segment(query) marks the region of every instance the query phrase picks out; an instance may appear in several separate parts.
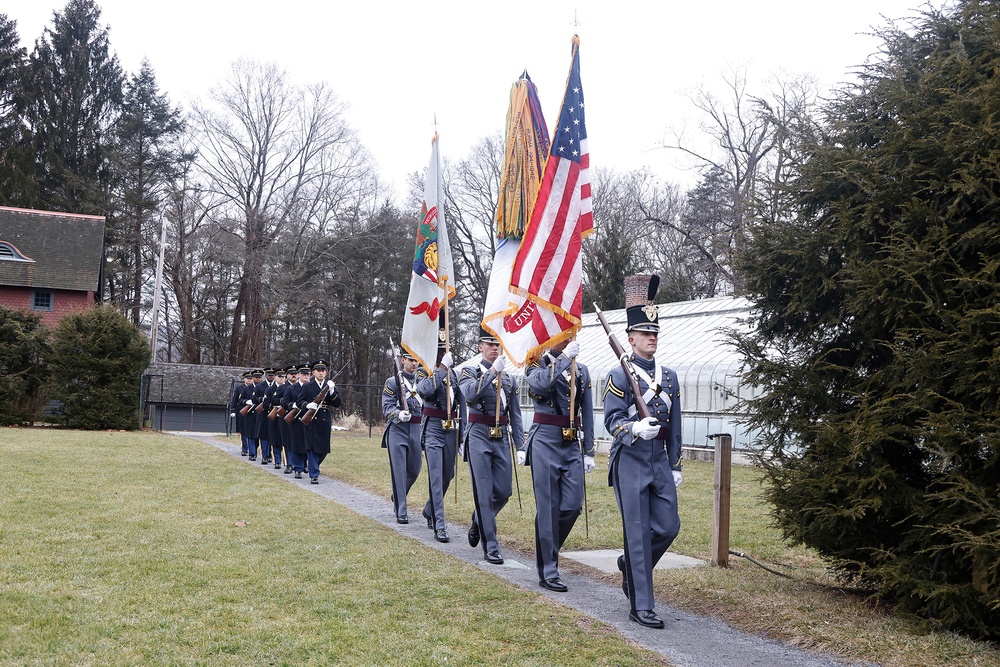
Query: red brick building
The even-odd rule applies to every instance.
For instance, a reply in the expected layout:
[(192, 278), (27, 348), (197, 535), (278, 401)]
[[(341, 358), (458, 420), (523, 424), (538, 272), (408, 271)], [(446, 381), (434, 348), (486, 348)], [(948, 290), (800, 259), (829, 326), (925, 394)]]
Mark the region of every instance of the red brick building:
[(92, 306), (101, 295), (105, 218), (101, 216), (80, 215), (4, 207), (0, 207), (0, 305), (10, 309), (20, 309), (39, 313), (45, 326), (54, 327), (63, 316)]

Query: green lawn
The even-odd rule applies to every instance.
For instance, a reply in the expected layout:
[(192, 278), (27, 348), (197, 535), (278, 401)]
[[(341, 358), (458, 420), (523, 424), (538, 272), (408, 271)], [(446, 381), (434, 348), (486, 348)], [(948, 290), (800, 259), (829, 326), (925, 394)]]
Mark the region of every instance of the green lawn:
[(41, 429), (0, 429), (0, 665), (249, 665), (440, 665), (635, 665), (655, 663), (656, 659), (589, 619), (398, 535), (325, 499), (252, 468), (246, 462), (195, 441), (149, 433), (89, 433)]

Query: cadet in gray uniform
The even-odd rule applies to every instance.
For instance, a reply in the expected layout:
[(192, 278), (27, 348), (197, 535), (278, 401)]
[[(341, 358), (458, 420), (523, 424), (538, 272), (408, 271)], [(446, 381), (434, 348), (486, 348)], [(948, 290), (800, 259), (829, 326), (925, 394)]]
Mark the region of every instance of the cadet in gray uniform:
[[(497, 339), (481, 328), (479, 350), (482, 355), (482, 363), (463, 369), (460, 381), (460, 388), (467, 406), (468, 422), (465, 434), (465, 458), (469, 464), (476, 510), (472, 514), (472, 525), (468, 535), (470, 546), (476, 547), (482, 541), (486, 562), (499, 565), (504, 562), (496, 536), (496, 517), (506, 504), (512, 493), (511, 437), (514, 446), (519, 450), (523, 448), (524, 436), (517, 388), (512, 377), (503, 371), (504, 365)], [(497, 413), (497, 377), (501, 382), (499, 401), (499, 421)]]
[[(417, 391), (424, 400), (421, 440), (427, 465), (429, 497), (422, 514), (429, 528), (435, 530), (435, 539), (440, 542), (450, 542), (450, 537), (447, 532), (444, 511), (444, 498), (455, 471), (458, 442), (461, 436), (461, 426), (465, 420), (465, 412), (457, 375), (450, 369), (452, 362), (451, 354), (445, 351), (444, 338), (440, 337), (436, 367), (432, 373), (417, 384)], [(451, 412), (448, 412), (448, 386), (444, 379), (450, 376)]]
[[(421, 461), (420, 430), (422, 410), (422, 399), (417, 395), (416, 386), (423, 373), (422, 368), (418, 374), (419, 363), (409, 352), (402, 352), (401, 357), (402, 371), (399, 376), (404, 386), (398, 387), (395, 373), (386, 380), (382, 395), (382, 410), (387, 422), (381, 445), (388, 450), (393, 502), (397, 523), (408, 524), (407, 494), (420, 473)], [(400, 409), (400, 394), (406, 409)]]
[[(652, 302), (657, 282), (649, 282), (649, 276), (627, 277), (626, 297), (629, 341), (632, 348), (630, 358), (642, 395), (639, 399), (648, 406), (651, 418), (638, 419), (631, 389), (623, 367), (616, 367), (609, 375), (604, 397), (605, 425), (613, 439), (609, 462), (609, 485), (613, 486), (623, 523), (625, 553), (617, 562), (623, 574), (623, 590), (631, 602), (630, 619), (646, 627), (663, 628), (664, 624), (654, 611), (652, 571), (677, 535), (680, 527), (676, 488), (681, 482), (681, 413), (679, 385), (676, 374), (661, 363), (656, 356), (658, 334), (657, 308)], [(644, 279), (650, 285), (645, 303), (636, 303), (627, 282), (634, 278)]]
[[(576, 364), (574, 424), (570, 424), (570, 375), (573, 361), (579, 352), (579, 343), (564, 341), (526, 367), (528, 392), (534, 404), (533, 423), (526, 440), (526, 452), (518, 452), (518, 464), (527, 462), (531, 467), (536, 506), (535, 535), (536, 564), (540, 586), (552, 591), (563, 592), (568, 589), (559, 576), (558, 565), (559, 552), (581, 512), (584, 494), (584, 475), (594, 469), (594, 433), (593, 400), (589, 370), (582, 364)], [(578, 439), (581, 434), (583, 441), (583, 454)]]

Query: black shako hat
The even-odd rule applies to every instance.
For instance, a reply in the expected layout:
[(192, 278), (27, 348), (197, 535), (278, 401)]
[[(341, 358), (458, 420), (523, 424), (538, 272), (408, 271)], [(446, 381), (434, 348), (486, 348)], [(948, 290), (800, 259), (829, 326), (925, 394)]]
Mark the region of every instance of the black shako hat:
[(625, 299), (627, 319), (626, 331), (641, 331), (659, 333), (658, 317), (658, 307), (653, 303), (659, 284), (659, 276), (640, 274), (625, 277)]
[(499, 340), (491, 333), (481, 326), (480, 325), (480, 330), (479, 341), (481, 342), (493, 344), (499, 344)]
[(252, 372), (252, 376), (256, 378), (261, 378), (264, 374), (264, 373), (263, 369), (254, 369)]
[(311, 370), (326, 370), (329, 368), (329, 364), (326, 360), (322, 359), (318, 359), (311, 364)]

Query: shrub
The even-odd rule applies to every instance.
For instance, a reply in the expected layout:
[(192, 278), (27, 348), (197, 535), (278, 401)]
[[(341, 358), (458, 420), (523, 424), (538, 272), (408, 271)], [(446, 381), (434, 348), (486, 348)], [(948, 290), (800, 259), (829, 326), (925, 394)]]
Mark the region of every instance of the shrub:
[(140, 423), (138, 407), (140, 376), (151, 360), (148, 342), (142, 333), (112, 306), (100, 305), (85, 311), (65, 317), (56, 328), (52, 343), (51, 364), (55, 372), (54, 396), (62, 402), (61, 418), (63, 425), (85, 429), (135, 429)]
[(47, 400), (49, 372), (46, 357), (48, 350), (48, 331), (40, 322), (40, 316), (34, 313), (0, 307), (0, 393), (4, 398), (0, 403), (0, 425), (6, 426), (32, 423), (38, 419)]

